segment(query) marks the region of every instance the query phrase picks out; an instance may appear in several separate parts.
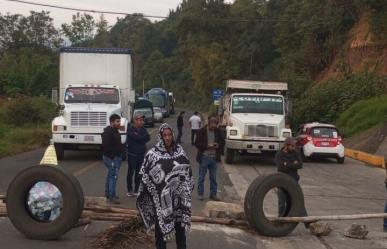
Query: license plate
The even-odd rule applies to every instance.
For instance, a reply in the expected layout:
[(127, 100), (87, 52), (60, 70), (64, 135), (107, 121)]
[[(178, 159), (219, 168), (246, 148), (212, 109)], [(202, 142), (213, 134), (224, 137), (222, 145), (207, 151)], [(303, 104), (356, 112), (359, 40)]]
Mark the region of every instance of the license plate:
[(330, 143), (328, 142), (321, 142), (321, 146), (330, 146)]
[(94, 140), (94, 136), (85, 136), (84, 139), (84, 141), (91, 142), (95, 141)]

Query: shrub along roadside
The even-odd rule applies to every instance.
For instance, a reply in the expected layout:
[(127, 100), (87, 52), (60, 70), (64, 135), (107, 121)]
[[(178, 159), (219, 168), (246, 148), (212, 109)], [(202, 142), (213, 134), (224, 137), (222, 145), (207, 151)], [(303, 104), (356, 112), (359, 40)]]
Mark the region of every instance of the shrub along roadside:
[(9, 100), (2, 100), (0, 107), (0, 158), (13, 155), (43, 146), (48, 145), (51, 134), (51, 129), (50, 125), (51, 121), (56, 114), (56, 109), (54, 104), (44, 97), (29, 97), (22, 96)]
[(342, 113), (336, 123), (339, 128), (344, 135), (348, 137), (355, 135), (370, 128), (383, 123), (387, 123), (387, 95), (382, 95), (367, 100), (363, 100), (359, 101), (352, 105), (349, 109)]

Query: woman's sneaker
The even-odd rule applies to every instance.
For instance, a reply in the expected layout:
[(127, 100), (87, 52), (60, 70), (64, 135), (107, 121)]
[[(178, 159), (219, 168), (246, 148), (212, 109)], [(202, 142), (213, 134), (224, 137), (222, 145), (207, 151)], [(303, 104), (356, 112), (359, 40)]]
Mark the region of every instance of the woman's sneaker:
[(128, 192), (127, 191), (126, 196), (131, 197), (136, 197), (137, 196), (136, 193), (132, 192)]

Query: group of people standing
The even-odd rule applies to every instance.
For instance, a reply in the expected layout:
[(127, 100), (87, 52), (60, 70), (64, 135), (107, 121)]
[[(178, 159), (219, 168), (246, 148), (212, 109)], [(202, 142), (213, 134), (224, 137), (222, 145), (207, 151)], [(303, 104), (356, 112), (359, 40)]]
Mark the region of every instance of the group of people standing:
[[(156, 248), (166, 248), (166, 238), (175, 232), (177, 248), (182, 249), (186, 248), (186, 241), (185, 232), (190, 226), (192, 195), (194, 183), (190, 161), (181, 145), (184, 125), (184, 112), (180, 112), (177, 121), (178, 135), (175, 139), (172, 126), (163, 123), (158, 130), (158, 142), (146, 153), (146, 145), (150, 140), (150, 135), (144, 127), (144, 117), (140, 115), (135, 115), (133, 125), (127, 128), (126, 139), (126, 144), (123, 144), (119, 130), (121, 126), (121, 117), (116, 114), (110, 115), (110, 125), (105, 128), (102, 136), (103, 160), (107, 170), (105, 193), (108, 202), (112, 204), (120, 204), (119, 198), (116, 193), (116, 187), (119, 170), (123, 161), (127, 158), (128, 162), (127, 183), (127, 197), (137, 197), (136, 204), (147, 229), (154, 227), (156, 240)], [(196, 160), (199, 164), (199, 173), (197, 188), (199, 200), (204, 200), (204, 183), (207, 170), (210, 175), (210, 193), (208, 197), (212, 200), (219, 201), (217, 194), (217, 164), (220, 160), (221, 151), (224, 143), (224, 139), (218, 127), (217, 117), (209, 117), (207, 125), (202, 127), (202, 121), (197, 112), (189, 120), (191, 131), (191, 144), (197, 147)]]

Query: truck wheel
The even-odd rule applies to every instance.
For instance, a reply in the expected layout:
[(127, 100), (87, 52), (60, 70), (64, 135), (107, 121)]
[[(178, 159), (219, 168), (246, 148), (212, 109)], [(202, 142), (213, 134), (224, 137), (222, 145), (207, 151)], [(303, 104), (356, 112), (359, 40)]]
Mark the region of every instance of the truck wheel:
[(63, 160), (64, 158), (64, 148), (62, 144), (54, 144), (55, 149), (57, 158), (59, 160)]
[[(6, 204), (9, 218), (15, 227), (28, 238), (39, 240), (51, 240), (56, 239), (71, 229), (78, 222), (83, 210), (84, 198), (82, 190), (76, 178), (58, 166), (33, 166), (22, 171), (13, 179), (7, 191)], [(33, 215), (27, 203), (31, 188), (38, 182), (48, 182), (55, 186), (61, 192), (62, 205), (59, 216), (53, 220), (42, 220)]]
[(272, 221), (265, 216), (263, 204), (266, 194), (271, 190), (275, 188), (280, 188), (285, 193), (287, 200), (287, 209), (284, 214), (280, 215), (283, 217), (295, 217), (304, 216), (305, 211), (304, 202), (304, 197), (301, 189), (298, 183), (288, 175), (281, 173), (277, 173), (269, 175), (262, 175), (256, 178), (249, 187), (246, 194), (244, 204), (245, 214), (249, 224), (261, 234), (267, 236), (276, 237), (285, 236), (292, 232), (299, 223), (287, 223)]
[(233, 163), (235, 155), (235, 150), (227, 148), (226, 147), (225, 159), (226, 163), (231, 164)]
[(345, 157), (340, 157), (338, 158), (337, 159), (337, 163), (340, 164), (344, 164), (345, 160)]

